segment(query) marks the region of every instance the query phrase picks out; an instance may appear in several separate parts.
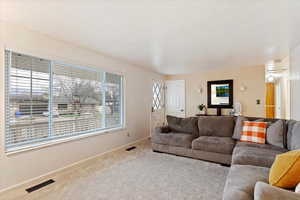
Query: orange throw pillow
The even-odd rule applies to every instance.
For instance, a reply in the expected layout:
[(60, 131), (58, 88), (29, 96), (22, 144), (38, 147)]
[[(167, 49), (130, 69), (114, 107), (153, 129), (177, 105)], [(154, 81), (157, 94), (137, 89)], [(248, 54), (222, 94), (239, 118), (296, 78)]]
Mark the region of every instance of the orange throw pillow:
[(265, 144), (266, 138), (266, 134), (267, 122), (260, 122), (248, 121), (244, 121), (240, 141), (245, 142), (250, 142), (254, 143)]

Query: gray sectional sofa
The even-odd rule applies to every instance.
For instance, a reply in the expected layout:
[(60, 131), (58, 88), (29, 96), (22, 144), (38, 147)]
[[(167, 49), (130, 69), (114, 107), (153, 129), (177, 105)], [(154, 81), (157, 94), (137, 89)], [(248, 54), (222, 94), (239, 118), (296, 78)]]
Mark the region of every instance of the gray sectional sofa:
[[(269, 169), (274, 161), (277, 154), (283, 153), (291, 150), (300, 149), (300, 122), (289, 120), (271, 119), (247, 117), (217, 116), (205, 116), (185, 118), (179, 118), (167, 116), (168, 126), (161, 127), (157, 127), (151, 137), (153, 151), (162, 152), (219, 163), (225, 165), (231, 165), (224, 189), (223, 200), (248, 200), (287, 199), (296, 199), (300, 200), (300, 194), (274, 187), (268, 184)], [(267, 144), (260, 144), (244, 142), (239, 141), (242, 124), (244, 120), (255, 121), (266, 121), (269, 125), (267, 131)]]

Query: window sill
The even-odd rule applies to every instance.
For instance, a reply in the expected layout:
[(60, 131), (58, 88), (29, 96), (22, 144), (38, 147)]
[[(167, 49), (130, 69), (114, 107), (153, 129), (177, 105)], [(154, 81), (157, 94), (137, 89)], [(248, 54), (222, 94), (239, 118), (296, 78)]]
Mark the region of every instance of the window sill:
[(36, 144), (25, 145), (20, 147), (16, 147), (10, 148), (7, 150), (6, 149), (6, 154), (7, 156), (16, 154), (28, 151), (30, 151), (43, 148), (54, 145), (63, 143), (77, 140), (82, 139), (89, 137), (103, 135), (126, 130), (126, 127), (117, 127), (119, 128), (115, 128), (99, 131), (93, 132), (85, 134), (79, 135), (63, 138), (58, 139), (50, 141), (41, 142)]

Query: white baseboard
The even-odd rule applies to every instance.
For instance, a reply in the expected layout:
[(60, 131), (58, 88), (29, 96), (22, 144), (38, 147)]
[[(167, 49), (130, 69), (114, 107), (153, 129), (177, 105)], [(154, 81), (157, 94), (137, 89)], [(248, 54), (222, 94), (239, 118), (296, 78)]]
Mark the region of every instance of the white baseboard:
[(99, 157), (111, 152), (119, 150), (127, 146), (129, 146), (142, 141), (149, 139), (149, 136), (148, 136), (141, 139), (136, 140), (132, 142), (128, 143), (112, 149), (87, 158), (73, 163), (61, 168), (59, 168), (55, 170), (53, 170), (45, 174), (30, 179), (14, 185), (8, 187), (0, 190), (0, 193), (5, 192), (9, 190), (16, 189), (14, 188), (20, 187), (25, 184), (27, 184), (34, 181), (50, 175), (66, 169), (69, 168), (73, 167), (80, 164), (92, 159)]

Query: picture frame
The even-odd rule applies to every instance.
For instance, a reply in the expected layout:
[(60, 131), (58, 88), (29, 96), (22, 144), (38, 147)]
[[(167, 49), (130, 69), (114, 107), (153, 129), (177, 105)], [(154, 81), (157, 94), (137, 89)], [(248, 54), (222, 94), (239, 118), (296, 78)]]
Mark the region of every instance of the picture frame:
[(210, 108), (233, 108), (233, 81), (232, 79), (230, 80), (226, 80), (208, 81), (207, 84), (207, 107)]

